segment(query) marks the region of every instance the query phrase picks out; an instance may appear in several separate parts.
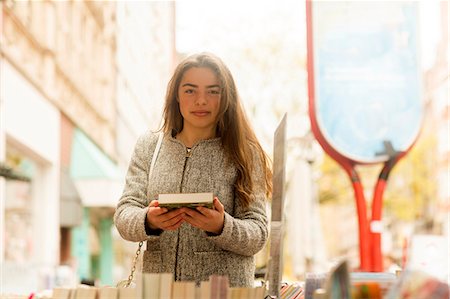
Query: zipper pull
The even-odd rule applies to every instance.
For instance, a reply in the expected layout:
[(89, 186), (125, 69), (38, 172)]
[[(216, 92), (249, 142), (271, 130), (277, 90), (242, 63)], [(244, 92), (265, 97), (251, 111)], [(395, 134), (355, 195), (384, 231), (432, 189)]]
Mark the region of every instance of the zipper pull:
[(186, 156), (188, 159), (191, 155), (192, 148), (188, 147), (186, 147)]

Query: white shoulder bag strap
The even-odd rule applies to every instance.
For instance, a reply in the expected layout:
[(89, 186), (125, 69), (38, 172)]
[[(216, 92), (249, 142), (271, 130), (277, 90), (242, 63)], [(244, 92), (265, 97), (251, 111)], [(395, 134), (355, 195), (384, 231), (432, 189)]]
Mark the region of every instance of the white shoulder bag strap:
[(163, 137), (163, 132), (160, 132), (159, 134), (157, 143), (155, 149), (152, 159), (148, 175), (148, 181), (151, 178), (155, 163), (156, 163), (157, 157), (159, 153), (160, 148), (162, 143)]
[[(135, 256), (133, 260), (133, 264), (131, 270), (131, 272), (127, 280), (122, 281), (118, 283), (117, 287), (130, 287), (131, 284), (134, 276), (134, 273), (136, 269), (136, 264), (141, 251), (142, 246), (144, 241), (140, 241)], [(164, 135), (164, 133), (160, 132), (158, 136), (158, 140), (154, 151), (148, 175), (148, 181), (150, 181), (154, 168), (157, 159)]]

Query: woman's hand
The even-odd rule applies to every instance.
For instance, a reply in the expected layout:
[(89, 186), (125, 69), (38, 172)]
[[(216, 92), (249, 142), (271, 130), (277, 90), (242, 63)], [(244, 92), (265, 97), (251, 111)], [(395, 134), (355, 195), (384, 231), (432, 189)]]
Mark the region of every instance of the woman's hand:
[(218, 235), (222, 232), (224, 224), (224, 207), (221, 203), (217, 197), (214, 197), (213, 203), (214, 205), (214, 209), (203, 207), (197, 207), (196, 209), (186, 208), (181, 208), (184, 214), (183, 219), (188, 223), (195, 227)]
[(159, 202), (156, 200), (152, 200), (149, 205), (149, 208), (147, 214), (147, 222), (149, 227), (154, 230), (156, 229), (169, 230), (175, 230), (179, 228), (184, 221), (183, 217), (184, 213), (181, 209), (168, 210), (167, 208), (163, 208), (159, 207)]

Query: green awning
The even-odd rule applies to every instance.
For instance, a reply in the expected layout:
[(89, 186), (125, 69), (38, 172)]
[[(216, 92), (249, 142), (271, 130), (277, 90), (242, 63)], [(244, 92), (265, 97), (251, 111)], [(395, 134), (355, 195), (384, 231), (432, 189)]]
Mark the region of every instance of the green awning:
[(122, 193), (124, 184), (124, 175), (109, 157), (104, 154), (80, 129), (75, 129), (73, 137), (70, 172), (71, 178), (74, 180), (75, 186), (85, 207), (115, 207)]
[(94, 144), (83, 132), (78, 129), (75, 129), (73, 136), (70, 173), (73, 179), (85, 179), (92, 178), (113, 179), (117, 179), (121, 178), (120, 173), (115, 163)]
[(73, 181), (66, 169), (61, 169), (60, 176), (60, 227), (72, 227), (80, 225), (82, 221), (83, 213), (82, 201)]

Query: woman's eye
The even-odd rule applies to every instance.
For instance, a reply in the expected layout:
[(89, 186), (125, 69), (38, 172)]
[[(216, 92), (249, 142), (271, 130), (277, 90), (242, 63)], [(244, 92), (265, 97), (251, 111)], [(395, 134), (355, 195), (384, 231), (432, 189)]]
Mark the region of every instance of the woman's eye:
[(185, 90), (185, 93), (190, 94), (194, 93), (193, 92), (193, 90), (192, 89), (189, 89)]
[(210, 90), (209, 93), (214, 95), (218, 95), (221, 93), (217, 90)]

